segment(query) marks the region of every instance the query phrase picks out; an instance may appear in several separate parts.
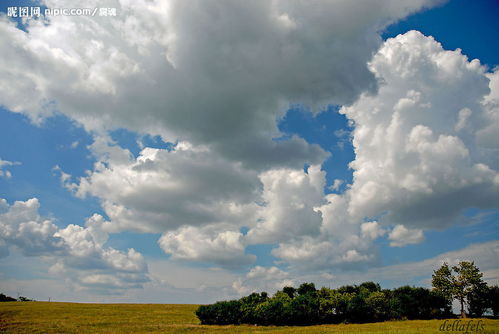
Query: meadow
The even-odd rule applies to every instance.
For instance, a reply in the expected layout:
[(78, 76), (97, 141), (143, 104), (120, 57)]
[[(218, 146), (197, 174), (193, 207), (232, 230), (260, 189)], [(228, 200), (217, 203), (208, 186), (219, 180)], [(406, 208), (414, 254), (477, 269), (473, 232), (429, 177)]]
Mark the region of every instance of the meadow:
[[(198, 305), (150, 304), (91, 304), (48, 302), (2, 302), (0, 306), (0, 333), (346, 333), (438, 333), (443, 320), (394, 321), (366, 324), (346, 324), (295, 327), (275, 326), (252, 326), (248, 325), (234, 326), (221, 326), (201, 325), (194, 313)], [(482, 319), (485, 331), (478, 333), (499, 333), (499, 320)], [(453, 333), (464, 333), (455, 330)], [(478, 319), (472, 319), (476, 323)]]

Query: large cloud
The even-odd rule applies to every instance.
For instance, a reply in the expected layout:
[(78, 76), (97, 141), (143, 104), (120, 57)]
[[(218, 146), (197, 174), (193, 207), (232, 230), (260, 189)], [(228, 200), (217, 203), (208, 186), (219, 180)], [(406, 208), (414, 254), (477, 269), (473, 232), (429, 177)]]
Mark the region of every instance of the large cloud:
[(173, 150), (144, 148), (135, 159), (128, 150), (115, 145), (108, 145), (106, 140), (101, 138), (96, 140), (91, 147), (97, 158), (94, 170), (74, 183), (67, 174), (62, 173), (61, 178), (65, 185), (80, 197), (91, 195), (101, 199), (103, 208), (111, 221), (105, 225), (106, 231), (115, 232), (126, 230), (145, 232), (162, 232), (175, 229), (181, 226), (192, 225), (196, 226), (221, 223), (231, 224), (235, 227), (249, 224), (253, 219), (260, 185), (256, 172), (246, 169), (241, 165), (215, 155), (206, 147), (192, 145), (185, 142), (178, 143)]
[[(260, 173), (216, 155), (206, 146), (195, 146), (182, 142), (173, 150), (144, 149), (136, 159), (125, 150), (97, 142), (92, 147), (100, 158), (95, 170), (73, 187), (80, 195), (88, 193), (101, 198), (114, 230), (130, 229), (161, 232), (170, 231), (162, 237), (160, 244), (164, 250), (179, 259), (212, 262), (225, 265), (250, 262), (244, 255), (244, 247), (249, 244), (280, 242), (279, 247), (272, 252), (275, 256), (292, 264), (317, 269), (329, 267), (356, 268), (379, 262), (372, 241), (388, 232), (381, 224), (397, 225), (388, 235), (391, 246), (400, 247), (421, 242), (424, 238), (422, 230), (450, 225), (464, 209), (472, 207), (493, 207), (497, 205), (497, 161), (490, 157), (498, 149), (487, 139), (497, 120), (496, 73), (486, 74), (477, 61), (470, 62), (458, 51), (446, 51), (435, 41), (416, 32), (410, 32), (386, 42), (370, 64), (372, 70), (383, 83), (377, 95), (364, 94), (354, 105), (341, 109), (355, 124), (352, 138), (357, 158), (350, 164), (354, 170), (353, 183), (344, 194), (324, 195), (325, 174), (316, 165), (306, 171), (287, 168), (275, 168)], [(244, 238), (239, 231), (243, 225), (251, 228)], [(157, 210), (151, 210), (150, 203), (157, 203)], [(225, 250), (231, 249), (232, 260)], [(455, 83), (447, 87), (449, 79)], [(202, 228), (187, 225), (206, 226)]]
[[(275, 121), (291, 103), (299, 102), (321, 106), (331, 102), (338, 104), (352, 103), (362, 91), (375, 89), (376, 80), (365, 64), (382, 41), (377, 32), (390, 23), (436, 1), (424, 0), (396, 1), (390, 0), (353, 2), (344, 0), (328, 1), (224, 1), (109, 1), (103, 2), (87, 1), (84, 6), (115, 7), (118, 13), (116, 17), (61, 16), (51, 17), (49, 21), (28, 20), (25, 33), (3, 16), (0, 20), (0, 35), (3, 59), (0, 69), (2, 97), (1, 104), (14, 111), (26, 113), (37, 121), (57, 110), (81, 122), (89, 129), (98, 130), (121, 127), (144, 133), (161, 134), (165, 140), (175, 141), (179, 139), (213, 146), (217, 152), (253, 167), (283, 166), (298, 167), (305, 161), (319, 164), (325, 153), (297, 137), (286, 141), (272, 141), (279, 136)], [(46, 5), (50, 8), (64, 7), (66, 2), (58, 0), (47, 0)]]
[(446, 51), (432, 38), (412, 31), (387, 41), (370, 63), (370, 67), (382, 83), (377, 95), (365, 94), (354, 104), (341, 110), (355, 125), (353, 140), (356, 156), (350, 166), (354, 169), (352, 186), (350, 192), (349, 213), (354, 217), (360, 218), (382, 215), (384, 222), (422, 228), (438, 228), (450, 225), (463, 210), (470, 207), (489, 208), (499, 206), (499, 166), (494, 156), (498, 151), (497, 143), (489, 139), (497, 124), (498, 105), (495, 90), (490, 94), (489, 77), (494, 77), (498, 74), (487, 75), (477, 59), (470, 61), (459, 51)]
[(137, 288), (149, 280), (147, 276), (147, 266), (142, 255), (132, 248), (126, 252), (122, 252), (110, 247), (104, 247), (109, 235), (101, 229), (105, 222), (102, 216), (96, 214), (87, 220), (84, 227), (77, 225), (71, 224), (62, 229), (58, 228), (51, 219), (46, 219), (40, 216), (38, 212), (40, 205), (36, 197), (25, 201), (17, 201), (10, 206), (4, 199), (0, 199), (1, 210), (0, 217), (0, 244), (4, 244), (0, 254), (7, 255), (9, 248), (14, 246), (26, 256), (33, 257), (42, 257), (53, 263), (50, 272), (59, 275), (63, 273), (77, 287), (116, 289)]
[[(327, 268), (359, 268), (380, 263), (372, 241), (388, 232), (389, 246), (398, 247), (423, 242), (423, 230), (444, 228), (462, 221), (457, 218), (468, 208), (498, 208), (499, 202), (498, 145), (491, 138), (499, 134), (495, 132), (499, 113), (497, 93), (499, 72), (487, 73), (477, 60), (470, 61), (459, 51), (446, 51), (432, 38), (415, 31), (387, 40), (370, 63), (370, 68), (381, 83), (378, 94), (364, 94), (353, 105), (340, 109), (354, 125), (352, 140), (356, 156), (350, 165), (353, 170), (353, 181), (344, 194), (328, 194), (324, 205), (315, 204), (322, 217), (319, 235), (298, 234), (281, 242), (272, 254), (295, 267), (320, 270)], [(289, 230), (282, 228), (281, 234)]]
[[(413, 31), (390, 40), (371, 58), (382, 42), (378, 32), (388, 24), (436, 1), (280, 1), (172, 1), (110, 1), (98, 5), (118, 8), (118, 17), (53, 17), (50, 22), (30, 21), (24, 33), (4, 17), (0, 18), (0, 38), (5, 46), (0, 73), (1, 103), (13, 111), (27, 113), (35, 122), (58, 110), (99, 134), (91, 148), (98, 160), (93, 170), (75, 182), (66, 174), (61, 174), (65, 185), (79, 196), (97, 196), (110, 220), (102, 223), (101, 230), (111, 233), (126, 230), (164, 233), (159, 245), (174, 258), (231, 265), (252, 260), (244, 254), (244, 247), (251, 243), (280, 242), (272, 254), (290, 263), (312, 268), (361, 266), (378, 261), (371, 242), (389, 232), (383, 224), (398, 226), (387, 235), (394, 247), (423, 241), (422, 229), (447, 226), (467, 207), (497, 207), (498, 180), (497, 144), (494, 140), (498, 122), (497, 92), (489, 93), (489, 80), (492, 88), (497, 87), (497, 74), (487, 74), (477, 61), (469, 61), (458, 51), (444, 51), (436, 41)], [(282, 139), (275, 123), (291, 103), (307, 104), (314, 111), (329, 103), (350, 105), (341, 110), (356, 126), (352, 134), (355, 153), (353, 182), (345, 194), (323, 196), (324, 174), (317, 166), (327, 155), (322, 149), (299, 138)], [(105, 131), (119, 127), (150, 134), (160, 134), (165, 141), (179, 142), (173, 151), (144, 148), (136, 158), (124, 149), (109, 144)], [(47, 7), (61, 7), (63, 2), (47, 1)], [(87, 282), (109, 280), (97, 274)], [(243, 226), (250, 228), (246, 237), (238, 230)], [(301, 169), (306, 162), (313, 164), (307, 173)]]

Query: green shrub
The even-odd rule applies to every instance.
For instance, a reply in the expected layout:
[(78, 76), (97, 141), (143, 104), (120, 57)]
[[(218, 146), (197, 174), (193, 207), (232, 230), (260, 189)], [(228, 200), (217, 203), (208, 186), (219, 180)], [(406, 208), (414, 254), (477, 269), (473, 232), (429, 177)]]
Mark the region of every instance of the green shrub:
[(233, 300), (229, 301), (221, 301), (211, 305), (203, 305), (198, 308), (196, 312), (197, 317), (199, 318), (202, 324), (218, 324), (222, 325), (229, 324), (239, 324), (241, 320), (241, 302), (237, 300)]
[[(448, 298), (437, 291), (433, 291), (425, 288), (405, 286), (392, 290), (387, 289), (382, 290), (378, 283), (366, 282), (359, 285), (348, 285), (335, 289), (323, 288), (316, 290), (314, 283), (303, 283), (296, 289), (292, 287), (285, 287), (270, 298), (266, 292), (251, 294), (238, 300), (223, 301), (210, 305), (200, 306), (196, 313), (202, 324), (220, 324), (295, 325), (307, 325), (323, 323), (355, 323), (374, 322), (395, 319), (430, 319), (448, 317), (452, 315)], [(486, 301), (476, 307), (487, 307), (497, 312), (497, 287), (493, 287), (487, 290), (487, 296), (477, 296)]]

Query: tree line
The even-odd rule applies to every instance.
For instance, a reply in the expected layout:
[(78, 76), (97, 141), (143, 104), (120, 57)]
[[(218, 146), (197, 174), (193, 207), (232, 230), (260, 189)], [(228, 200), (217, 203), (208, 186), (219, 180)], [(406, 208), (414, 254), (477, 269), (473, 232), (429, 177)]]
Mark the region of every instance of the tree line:
[(482, 316), (487, 310), (497, 316), (499, 311), (498, 302), (499, 298), (497, 286), (489, 287), (482, 281), (482, 275), (472, 262), (461, 262), (458, 266), (450, 268), (446, 263), (432, 275), (432, 289), (420, 287), (403, 286), (395, 289), (381, 289), (379, 284), (372, 282), (365, 282), (359, 285), (347, 285), (334, 289), (323, 287), (317, 290), (313, 283), (303, 283), (297, 288), (287, 286), (270, 297), (266, 292), (254, 293), (236, 300), (220, 301), (210, 305), (202, 305), (197, 309), (196, 314), (202, 324), (220, 324), (297, 325), (374, 322), (398, 319), (436, 319), (453, 317), (451, 300), (456, 299), (462, 304), (461, 315), (466, 315), (462, 309), (466, 306), (470, 316)]
[(8, 296), (2, 293), (0, 293), (0, 302), (4, 302), (19, 301), (35, 301), (31, 299), (30, 299), (26, 297), (21, 296), (20, 295), (18, 299)]

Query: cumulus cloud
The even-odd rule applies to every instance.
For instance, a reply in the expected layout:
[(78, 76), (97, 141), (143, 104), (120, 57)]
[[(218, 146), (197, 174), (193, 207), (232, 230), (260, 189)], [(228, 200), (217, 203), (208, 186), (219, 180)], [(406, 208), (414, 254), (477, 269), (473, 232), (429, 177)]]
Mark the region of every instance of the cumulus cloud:
[(423, 231), (416, 229), (408, 229), (402, 225), (398, 225), (389, 233), (388, 237), (390, 241), (391, 239), (390, 246), (395, 247), (400, 247), (411, 244), (416, 244), (422, 242), (424, 239)]
[(0, 199), (0, 206), (2, 210), (0, 214), (0, 237), (6, 247), (11, 245), (16, 246), (21, 249), (26, 256), (47, 255), (56, 252), (63, 252), (65, 248), (65, 244), (63, 239), (55, 235), (58, 228), (50, 219), (44, 219), (38, 215), (38, 210), (40, 205), (36, 197), (25, 201), (16, 201), (13, 205), (9, 205), (5, 199)]
[(482, 155), (483, 159), (487, 159), (488, 164), (494, 167), (496, 171), (499, 167), (499, 145), (496, 139), (499, 132), (499, 68), (496, 68), (493, 73), (487, 73), (487, 76), (490, 80), (489, 86), (490, 90), (490, 94), (486, 96), (483, 103), (485, 107), (483, 118), (484, 118), (483, 125), (476, 133), (476, 138), (479, 145), (482, 150)]
[(260, 184), (256, 172), (245, 168), (240, 164), (215, 155), (205, 146), (194, 146), (185, 142), (178, 143), (173, 150), (144, 148), (135, 159), (128, 150), (110, 144), (103, 138), (97, 140), (91, 147), (97, 158), (94, 170), (75, 182), (65, 173), (61, 173), (61, 181), (79, 197), (91, 195), (101, 199), (103, 208), (111, 221), (105, 224), (104, 228), (108, 231), (114, 232), (126, 230), (161, 233), (186, 225), (197, 226), (220, 223), (231, 224), (236, 228), (252, 221)]
[(245, 248), (246, 244), (243, 239), (243, 235), (239, 231), (227, 230), (231, 226), (215, 226), (217, 225), (198, 228), (191, 226), (183, 227), (175, 231), (164, 233), (161, 237), (158, 242), (160, 246), (166, 253), (171, 254), (171, 258), (177, 260), (184, 260), (209, 262), (226, 267), (234, 267), (245, 266), (255, 261), (255, 255), (245, 255)]
[(379, 223), (375, 221), (371, 221), (373, 222), (368, 222), (361, 224), (360, 229), (361, 227), (361, 235), (368, 238), (373, 239), (373, 240), (384, 235), (386, 232), (385, 230), (381, 228)]
[(352, 219), (348, 213), (348, 199), (346, 195), (330, 194), (325, 196), (325, 202), (313, 209), (321, 213), (322, 218), (319, 235), (297, 235), (279, 243), (278, 247), (272, 250), (272, 254), (290, 264), (292, 268), (304, 270), (321, 270), (327, 268), (334, 268), (344, 270), (364, 268), (368, 265), (377, 264), (378, 256), (372, 241), (384, 234), (375, 221), (364, 223)]
[(321, 214), (314, 208), (323, 202), (325, 179), (325, 172), (321, 171), (319, 165), (309, 166), (308, 171), (284, 169), (266, 171), (259, 176), (263, 185), (262, 202), (258, 218), (260, 222), (248, 232), (247, 239), (253, 243), (272, 243), (290, 239), (295, 236), (319, 234), (322, 221)]
[[(175, 259), (211, 262), (228, 266), (253, 260), (243, 252), (248, 243), (279, 243), (273, 254), (290, 264), (310, 268), (358, 268), (378, 261), (373, 241), (387, 233), (383, 225), (396, 226), (388, 236), (393, 247), (422, 241), (422, 229), (446, 227), (467, 207), (489, 208), (498, 206), (499, 183), (496, 134), (498, 121), (498, 73), (487, 74), (477, 60), (470, 61), (458, 51), (446, 51), (433, 39), (413, 31), (386, 41), (372, 59), (382, 42), (378, 32), (390, 23), (437, 1), (314, 1), (230, 1), (219, 3), (200, 1), (108, 1), (105, 5), (118, 8), (119, 16), (102, 18), (57, 16), (46, 20), (28, 20), (25, 32), (4, 16), (0, 17), (0, 45), (5, 45), (0, 73), (1, 104), (14, 111), (27, 114), (37, 123), (58, 110), (95, 133), (95, 143), (90, 147), (97, 161), (92, 171), (76, 181), (60, 170), (62, 183), (77, 196), (96, 196), (110, 221), (101, 221), (98, 228), (72, 226), (54, 231), (50, 221), (36, 232), (54, 244), (61, 240), (77, 258), (98, 255), (99, 263), (117, 270), (138, 269), (136, 252), (118, 253), (102, 248), (106, 234), (125, 230), (163, 233), (159, 245)], [(291, 102), (309, 105), (314, 111), (329, 103), (348, 105), (341, 110), (355, 127), (350, 134), (356, 156), (352, 163), (353, 181), (344, 194), (324, 194), (325, 175), (318, 166), (327, 156), (323, 149), (295, 136), (284, 140), (276, 124)], [(177, 144), (172, 150), (145, 148), (135, 157), (106, 138), (106, 131), (120, 127), (152, 135)], [(98, 271), (84, 280), (85, 284), (112, 284), (113, 279)], [(62, 1), (48, 0), (47, 7), (61, 7)], [(250, 229), (246, 236), (239, 232), (244, 225)], [(306, 162), (312, 165), (307, 172), (301, 170)], [(134, 281), (133, 275), (121, 279)], [(332, 189), (339, 190), (340, 181)]]
[[(122, 127), (142, 133), (159, 134), (167, 141), (186, 140), (194, 143), (211, 145), (220, 154), (256, 168), (281, 167), (300, 167), (304, 162), (320, 163), (325, 153), (318, 147), (298, 138), (282, 141), (271, 140), (280, 135), (275, 122), (291, 103), (297, 102), (320, 106), (330, 103), (341, 104), (353, 102), (363, 90), (375, 91), (376, 79), (365, 64), (381, 42), (378, 32), (390, 23), (422, 8), (439, 2), (430, 0), (354, 2), (344, 0), (307, 2), (303, 1), (224, 1), (220, 3), (201, 1), (124, 1), (110, 0), (98, 5), (117, 8), (117, 17), (58, 16), (43, 20), (27, 20), (24, 32), (4, 16), (0, 20), (0, 37), (4, 46), (1, 73), (2, 104), (12, 111), (26, 113), (37, 122), (58, 110), (85, 125), (86, 129), (97, 130)], [(62, 0), (47, 0), (44, 4), (50, 8), (65, 7)]]
[(10, 206), (4, 198), (0, 200), (1, 211), (0, 216), (0, 240), (6, 256), (9, 247), (15, 247), (21, 251), (23, 255), (31, 257), (40, 256), (53, 263), (50, 272), (57, 275), (63, 274), (75, 284), (81, 287), (95, 288), (104, 287), (111, 289), (138, 288), (148, 281), (147, 272), (147, 266), (142, 255), (130, 247), (127, 252), (122, 252), (105, 245), (109, 235), (101, 229), (105, 221), (102, 216), (95, 214), (87, 220), (84, 227), (78, 225), (70, 224), (62, 229), (56, 226), (51, 219), (46, 219), (40, 216), (38, 212), (40, 205), (38, 199), (33, 198), (26, 201), (17, 201)]
[[(493, 120), (497, 112), (497, 102), (494, 98), (494, 79), (497, 74), (487, 74), (477, 59), (469, 61), (459, 50), (447, 51), (432, 38), (415, 31), (387, 40), (370, 63), (370, 68), (382, 83), (376, 96), (365, 94), (351, 106), (342, 108), (341, 112), (354, 122), (353, 141), (356, 157), (350, 165), (353, 169), (353, 182), (350, 192), (349, 212), (354, 218), (381, 216), (384, 223), (401, 224), (409, 228), (439, 228), (450, 225), (463, 210), (470, 207), (486, 208), (495, 207), (499, 204), (499, 178), (497, 161), (490, 159), (492, 151), (484, 146), (485, 140), (481, 136), (494, 126)], [(402, 234), (402, 227), (396, 227), (391, 236)]]
[(283, 169), (268, 171), (259, 175), (263, 185), (262, 197), (263, 201), (259, 209), (259, 220), (248, 232), (245, 239), (249, 244), (278, 243), (278, 247), (272, 250), (273, 255), (294, 267), (310, 270), (317, 270), (325, 268), (357, 269), (377, 262), (378, 258), (372, 242), (385, 234), (385, 230), (375, 221), (364, 222), (353, 220), (348, 211), (348, 197), (344, 195), (333, 194), (325, 195), (325, 172), (320, 170), (320, 166), (310, 166), (307, 171)]
[(389, 230), (381, 226), (395, 226), (388, 235), (391, 247), (399, 247), (424, 241), (423, 230), (444, 228), (456, 222), (460, 214), (467, 208), (490, 208), (499, 206), (499, 177), (495, 145), (480, 137), (495, 127), (497, 108), (497, 72), (488, 75), (477, 59), (470, 61), (459, 51), (446, 51), (432, 38), (412, 31), (386, 41), (370, 63), (370, 68), (381, 83), (378, 94), (363, 94), (354, 104), (340, 109), (354, 125), (352, 140), (356, 156), (349, 166), (353, 169), (353, 181), (344, 194), (330, 194), (325, 197), (327, 203), (315, 207), (321, 214), (320, 235), (298, 236), (282, 241), (272, 254), (296, 267), (313, 269), (336, 268), (359, 268), (380, 263), (372, 241), (381, 237)]
[[(144, 148), (135, 158), (129, 151), (111, 143), (107, 137), (98, 137), (90, 147), (97, 160), (93, 170), (77, 180), (58, 169), (62, 183), (78, 197), (91, 195), (100, 199), (103, 208), (110, 221), (102, 222), (101, 229), (107, 232), (129, 231), (163, 233), (158, 244), (174, 260), (207, 262), (220, 266), (232, 268), (249, 265), (254, 261), (254, 256), (245, 254), (245, 247), (251, 244), (281, 243), (272, 253), (283, 260), (318, 266), (344, 265), (353, 267), (370, 263), (376, 259), (371, 246), (372, 240), (382, 236), (382, 229), (375, 224), (368, 228), (352, 222), (347, 212), (346, 199), (339, 195), (324, 196), (325, 174), (318, 165), (311, 165), (307, 170), (286, 168), (272, 169), (260, 173), (217, 155), (209, 147), (180, 141), (171, 150)], [(240, 232), (242, 227), (249, 228), (246, 236)], [(322, 264), (314, 262), (321, 257)], [(316, 256), (325, 252), (328, 256)]]

